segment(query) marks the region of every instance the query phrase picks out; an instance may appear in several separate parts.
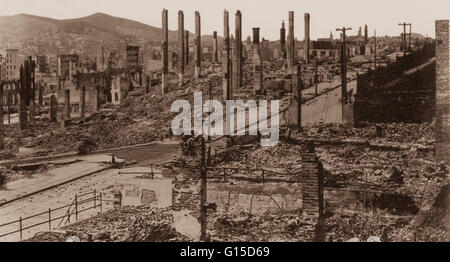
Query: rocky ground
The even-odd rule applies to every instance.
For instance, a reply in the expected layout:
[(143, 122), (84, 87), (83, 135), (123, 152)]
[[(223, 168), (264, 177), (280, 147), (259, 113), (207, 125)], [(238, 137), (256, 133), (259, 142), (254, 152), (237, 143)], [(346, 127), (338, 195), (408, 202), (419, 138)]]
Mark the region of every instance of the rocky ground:
[(303, 218), (295, 214), (274, 215), (256, 216), (244, 216), (210, 213), (209, 217), (209, 223), (211, 239), (218, 242), (305, 242), (314, 240), (314, 228), (313, 219)]
[(144, 206), (136, 208), (130, 207), (125, 207), (98, 215), (86, 220), (80, 221), (60, 229), (61, 233), (43, 233), (27, 241), (52, 242), (57, 242), (64, 241), (69, 237), (77, 236), (83, 242), (170, 242), (191, 241), (187, 237), (180, 234), (172, 227), (173, 219), (169, 209), (160, 209)]
[(149, 93), (138, 96), (127, 97), (120, 106), (107, 105), (102, 107), (101, 111), (82, 118), (76, 117), (72, 119), (66, 128), (61, 128), (58, 124), (49, 122), (44, 110), (42, 115), (25, 131), (19, 140), (18, 134), (18, 124), (5, 125), (5, 150), (0, 153), (0, 160), (13, 159), (22, 155), (19, 148), (28, 148), (27, 156), (39, 156), (80, 150), (79, 147), (88, 141), (97, 149), (117, 147), (145, 143), (163, 139), (169, 136), (169, 128), (175, 113), (170, 112), (171, 104), (178, 99), (185, 99), (193, 102), (193, 90), (203, 91), (204, 95), (209, 94), (209, 87), (212, 86), (212, 97), (221, 97), (221, 78), (213, 73), (214, 67), (211, 67), (208, 77), (202, 78), (194, 84), (191, 79), (187, 78), (184, 88), (177, 88), (177, 80), (175, 75), (171, 75), (168, 93), (163, 96), (159, 87), (155, 86)]
[[(262, 147), (256, 144), (213, 157), (213, 166), (252, 169), (262, 168), (281, 173), (294, 174), (302, 169), (301, 157), (302, 147), (298, 142), (316, 140), (316, 152), (328, 172), (325, 178), (326, 188), (340, 188), (344, 185), (360, 188), (369, 184), (372, 190), (384, 191), (396, 197), (381, 199), (376, 208), (363, 212), (345, 213), (328, 213), (325, 223), (325, 229), (328, 241), (345, 241), (350, 239), (364, 241), (371, 236), (376, 236), (382, 241), (448, 241), (449, 217), (448, 186), (449, 180), (448, 171), (450, 166), (436, 161), (433, 155), (434, 136), (433, 123), (413, 124), (404, 123), (374, 124), (367, 123), (355, 128), (348, 128), (337, 125), (325, 125), (307, 126), (301, 131), (288, 131), (283, 133), (283, 142), (272, 148)], [(28, 130), (21, 139), (17, 139), (17, 126), (6, 126), (6, 151), (2, 152), (0, 159), (20, 157), (19, 147), (33, 149), (31, 156), (45, 155), (79, 150), (87, 142), (95, 148), (107, 148), (151, 142), (167, 136), (170, 122), (174, 115), (169, 109), (175, 99), (193, 100), (193, 92), (202, 90), (205, 98), (211, 88), (213, 98), (220, 98), (222, 94), (220, 66), (213, 65), (205, 70), (205, 77), (194, 83), (187, 77), (185, 86), (178, 89), (176, 75), (171, 75), (169, 92), (163, 97), (158, 86), (145, 95), (127, 98), (120, 107), (107, 106), (100, 111), (85, 118), (74, 118), (64, 130), (57, 125), (42, 119), (35, 122), (32, 129)], [(90, 233), (93, 241), (166, 241), (187, 240), (172, 229), (169, 211), (143, 207), (138, 209), (126, 208), (109, 213), (72, 225), (65, 229), (79, 234), (82, 240), (86, 240)], [(212, 239), (219, 241), (303, 241), (311, 239), (307, 234), (310, 223), (294, 214), (256, 216), (245, 214), (232, 216), (227, 214), (211, 213), (208, 221)], [(276, 77), (283, 77), (282, 64), (271, 64), (270, 72)], [(250, 85), (252, 76), (248, 65), (244, 65), (244, 85)], [(9, 179), (27, 175), (27, 171), (8, 170)], [(406, 208), (395, 203), (403, 203), (396, 196), (406, 196), (409, 202)], [(251, 94), (251, 88), (244, 87), (239, 97), (246, 97)], [(181, 165), (188, 163), (181, 160)], [(401, 212), (403, 207), (408, 212)]]
[[(309, 126), (304, 128), (302, 132), (291, 132), (290, 137), (294, 140), (311, 139), (322, 142), (316, 142), (316, 152), (327, 171), (325, 178), (325, 187), (331, 190), (343, 188), (358, 189), (370, 188), (372, 192), (384, 192), (380, 195), (373, 195), (371, 200), (372, 208), (368, 203), (365, 210), (356, 210), (352, 213), (327, 212), (325, 226), (328, 241), (346, 241), (351, 239), (365, 242), (370, 236), (376, 236), (382, 241), (446, 241), (450, 225), (448, 218), (450, 205), (448, 201), (449, 166), (434, 159), (432, 148), (434, 131), (431, 123), (417, 124), (399, 124), (381, 124), (383, 132), (381, 137), (376, 134), (377, 125), (367, 124), (358, 128), (346, 128), (335, 125)], [(262, 168), (283, 173), (293, 174), (301, 169), (301, 153), (304, 147), (286, 140), (271, 148), (260, 147), (256, 144), (245, 149), (228, 152), (225, 156), (216, 159), (215, 166), (230, 167), (245, 169), (257, 169)], [(254, 225), (262, 230), (272, 219), (250, 217), (245, 215), (232, 218), (228, 217), (215, 219), (220, 226), (215, 228), (220, 239), (227, 239), (263, 241), (277, 239), (296, 239), (295, 236), (290, 236), (287, 231), (283, 234), (266, 235), (262, 233), (254, 234), (243, 229), (233, 230), (233, 223), (244, 224), (250, 228)], [(278, 224), (280, 229), (288, 225), (291, 217), (284, 215), (277, 218), (274, 226)], [(264, 221), (263, 225), (255, 224), (254, 220)], [(227, 225), (229, 226), (228, 231), (219, 231)], [(372, 149), (370, 143), (374, 143), (377, 148)], [(333, 143), (346, 140), (348, 143)]]

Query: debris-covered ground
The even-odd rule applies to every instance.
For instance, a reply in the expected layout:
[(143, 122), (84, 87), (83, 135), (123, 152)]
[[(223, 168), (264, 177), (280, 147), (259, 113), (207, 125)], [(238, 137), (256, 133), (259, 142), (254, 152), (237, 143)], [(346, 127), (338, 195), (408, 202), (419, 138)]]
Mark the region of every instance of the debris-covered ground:
[[(301, 144), (307, 140), (315, 140), (315, 151), (325, 169), (325, 188), (330, 191), (339, 189), (356, 190), (369, 190), (364, 196), (371, 195), (370, 205), (357, 194), (353, 201), (366, 205), (364, 210), (356, 209), (344, 212), (326, 210), (325, 231), (328, 241), (365, 241), (373, 235), (381, 241), (449, 241), (448, 231), (450, 227), (448, 198), (449, 166), (434, 159), (434, 123), (394, 123), (376, 124), (364, 123), (354, 128), (347, 128), (340, 125), (322, 124), (304, 127), (302, 131), (288, 131), (283, 133), (282, 141), (274, 147), (261, 147), (257, 143), (226, 152), (213, 152), (212, 163), (214, 167), (237, 168), (243, 170), (240, 175), (251, 176), (256, 174), (245, 170), (261, 168), (291, 176), (298, 174), (302, 168), (301, 155), (304, 149)], [(13, 159), (22, 155), (23, 148), (30, 149), (29, 156), (38, 156), (58, 153), (132, 145), (159, 140), (169, 135), (169, 127), (174, 114), (169, 111), (173, 101), (180, 99), (193, 100), (193, 92), (202, 90), (205, 100), (211, 91), (211, 97), (222, 100), (222, 90), (219, 66), (214, 65), (205, 71), (206, 76), (195, 83), (190, 78), (186, 78), (186, 85), (179, 88), (175, 76), (171, 75), (168, 93), (162, 96), (157, 85), (147, 95), (127, 97), (120, 106), (107, 106), (100, 111), (84, 118), (74, 118), (64, 130), (55, 123), (50, 123), (45, 118), (36, 120), (32, 128), (26, 131), (21, 139), (17, 138), (17, 125), (6, 126), (6, 151), (2, 152), (0, 159)], [(136, 208), (125, 208), (99, 215), (88, 220), (79, 222), (63, 229), (76, 234), (84, 241), (180, 241), (189, 239), (175, 232), (171, 225), (173, 221), (169, 211), (146, 207)], [(312, 241), (315, 229), (313, 222), (296, 214), (235, 215), (210, 211), (208, 217), (208, 231), (213, 241)], [(240, 98), (254, 96), (251, 88), (252, 76), (249, 65), (244, 63), (243, 88), (236, 96)], [(179, 161), (180, 168), (191, 168), (190, 175), (180, 176), (186, 184), (198, 185), (198, 170), (188, 161)], [(27, 175), (29, 171), (7, 169), (2, 171), (12, 180)], [(270, 72), (275, 77), (281, 77), (285, 74), (281, 64), (270, 64)], [(182, 148), (186, 152), (198, 158), (198, 149)], [(55, 239), (54, 235), (42, 235), (41, 240)]]
[[(315, 151), (327, 171), (325, 178), (325, 190), (335, 191), (343, 188), (360, 192), (367, 188), (371, 204), (368, 197), (365, 209), (356, 209), (343, 213), (326, 211), (326, 223), (325, 230), (328, 241), (346, 241), (350, 239), (364, 241), (373, 235), (384, 241), (442, 241), (447, 237), (450, 226), (448, 219), (448, 203), (443, 200), (442, 192), (449, 181), (448, 166), (435, 160), (432, 149), (434, 132), (429, 123), (417, 124), (398, 124), (381, 124), (383, 132), (381, 138), (377, 133), (377, 125), (369, 124), (359, 128), (346, 128), (335, 125), (312, 126), (306, 127), (300, 133), (291, 131), (291, 136), (297, 143), (281, 142), (273, 148), (259, 147), (257, 143), (244, 149), (227, 152), (226, 157), (215, 162), (216, 166), (246, 169), (257, 169), (261, 168), (294, 175), (302, 166), (301, 159), (302, 145), (297, 144), (303, 139), (316, 141)], [(233, 226), (229, 226), (228, 230), (217, 234), (220, 239), (248, 240), (253, 238), (258, 241), (289, 238), (286, 234), (282, 236), (276, 235), (253, 234), (245, 230), (232, 230)], [(263, 225), (270, 224), (271, 217), (243, 217), (231, 218), (226, 216), (218, 219), (220, 227), (214, 228), (218, 231), (226, 225), (246, 222), (251, 229), (255, 221), (264, 221)], [(274, 224), (285, 225), (290, 219), (285, 216), (279, 215)], [(360, 193), (353, 201), (362, 203), (364, 193)], [(335, 141), (347, 141), (344, 143), (335, 143)], [(246, 172), (250, 176), (252, 172)]]
[(25, 155), (30, 156), (43, 156), (53, 154), (77, 151), (86, 141), (90, 141), (94, 149), (99, 149), (133, 145), (161, 140), (169, 136), (169, 127), (175, 114), (170, 111), (173, 102), (178, 99), (193, 101), (193, 90), (202, 90), (206, 99), (209, 94), (209, 87), (211, 87), (213, 97), (221, 97), (221, 78), (217, 75), (211, 74), (194, 83), (188, 78), (186, 86), (178, 89), (174, 75), (170, 83), (171, 88), (163, 97), (159, 86), (153, 87), (148, 94), (127, 97), (120, 106), (106, 105), (98, 112), (89, 115), (83, 118), (74, 117), (65, 128), (61, 128), (59, 124), (49, 122), (44, 110), (41, 114), (28, 129), (23, 131), (20, 140), (18, 134), (18, 124), (5, 125), (5, 150), (0, 153), (0, 160), (11, 159)]
[(210, 233), (212, 241), (224, 242), (222, 241), (241, 242), (301, 242), (312, 241), (314, 237), (315, 228), (313, 219), (304, 218), (295, 214), (273, 215), (258, 216), (218, 214), (210, 214), (208, 218), (210, 223), (209, 227), (211, 228)]
[(140, 207), (125, 207), (98, 215), (86, 220), (77, 222), (73, 224), (60, 229), (61, 233), (43, 233), (28, 241), (37, 241), (41, 242), (46, 241), (65, 241), (69, 237), (77, 236), (83, 242), (93, 241), (94, 242), (170, 242), (189, 241), (189, 239), (179, 233), (172, 227), (173, 219), (169, 209), (159, 209), (146, 206)]

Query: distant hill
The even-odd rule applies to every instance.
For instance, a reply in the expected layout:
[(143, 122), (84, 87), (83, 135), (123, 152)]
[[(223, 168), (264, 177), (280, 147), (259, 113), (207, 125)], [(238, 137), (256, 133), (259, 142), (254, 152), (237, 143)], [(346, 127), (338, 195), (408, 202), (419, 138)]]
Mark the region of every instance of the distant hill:
[(415, 33), (411, 33), (412, 38), (423, 39), (425, 39), (425, 36), (421, 35), (423, 34)]
[[(143, 47), (159, 47), (162, 40), (162, 33), (160, 28), (144, 24), (133, 20), (116, 17), (102, 13), (96, 13), (86, 17), (60, 20), (26, 14), (21, 14), (10, 16), (4, 16), (0, 17), (0, 50), (3, 51), (8, 48), (19, 48), (22, 54), (50, 53), (63, 52), (80, 52), (90, 54), (96, 54), (102, 45), (107, 49), (121, 49), (127, 44), (132, 43), (137, 44)], [(169, 42), (175, 42), (177, 39), (177, 31), (169, 31)], [(212, 36), (202, 36), (203, 41), (211, 41)], [(193, 41), (194, 37), (191, 33), (190, 41)]]

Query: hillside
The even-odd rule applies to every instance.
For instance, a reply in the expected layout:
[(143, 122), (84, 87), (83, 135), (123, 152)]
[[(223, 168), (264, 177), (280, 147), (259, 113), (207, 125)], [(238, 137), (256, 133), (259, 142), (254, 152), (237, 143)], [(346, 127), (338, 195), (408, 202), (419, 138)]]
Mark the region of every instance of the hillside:
[[(112, 16), (102, 13), (96, 13), (86, 17), (60, 20), (26, 14), (21, 14), (10, 16), (4, 16), (0, 17), (0, 50), (3, 51), (8, 48), (19, 48), (21, 54), (25, 55), (38, 53), (51, 54), (58, 52), (77, 52), (92, 55), (97, 54), (101, 45), (104, 45), (106, 49), (118, 50), (122, 50), (127, 43), (134, 43), (139, 45), (144, 48), (153, 47), (159, 48), (162, 38), (161, 28), (148, 25), (128, 19)], [(177, 39), (177, 31), (169, 31), (169, 41), (174, 43)], [(204, 36), (204, 41), (211, 41), (212, 36)], [(191, 33), (190, 41), (193, 41), (194, 37)]]

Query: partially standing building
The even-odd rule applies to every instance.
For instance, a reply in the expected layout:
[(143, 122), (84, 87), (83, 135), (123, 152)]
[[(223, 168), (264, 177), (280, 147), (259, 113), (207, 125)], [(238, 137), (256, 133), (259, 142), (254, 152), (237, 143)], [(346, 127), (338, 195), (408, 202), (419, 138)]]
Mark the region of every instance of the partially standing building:
[(138, 72), (139, 64), (139, 46), (132, 45), (128, 45), (126, 48), (127, 62), (127, 72), (131, 75), (132, 75)]
[(5, 65), (6, 75), (5, 79), (10, 80), (15, 80), (20, 78), (20, 66), (18, 54), (18, 49), (7, 49), (6, 52), (6, 56)]
[(76, 54), (60, 54), (62, 55), (58, 55), (58, 59), (57, 74), (60, 78), (61, 81), (72, 81), (74, 77), (78, 71), (79, 65), (79, 56)]

